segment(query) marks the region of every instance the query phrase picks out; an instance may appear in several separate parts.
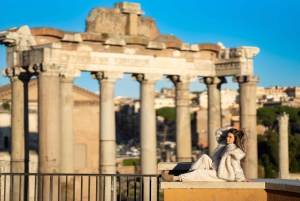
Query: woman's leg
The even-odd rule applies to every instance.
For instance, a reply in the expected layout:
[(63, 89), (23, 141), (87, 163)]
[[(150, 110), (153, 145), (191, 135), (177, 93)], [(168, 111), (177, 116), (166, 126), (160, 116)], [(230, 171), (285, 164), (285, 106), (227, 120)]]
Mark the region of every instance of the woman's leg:
[(192, 170), (201, 169), (205, 169), (207, 170), (212, 169), (212, 160), (208, 155), (204, 154), (199, 158), (198, 159), (195, 163), (194, 162), (190, 169), (190, 171)]
[(178, 177), (174, 176), (173, 180), (176, 181), (176, 180), (183, 181), (183, 182), (186, 181), (224, 181), (226, 180), (220, 179), (217, 176), (216, 170), (196, 169), (198, 170), (196, 170), (183, 174), (179, 175)]

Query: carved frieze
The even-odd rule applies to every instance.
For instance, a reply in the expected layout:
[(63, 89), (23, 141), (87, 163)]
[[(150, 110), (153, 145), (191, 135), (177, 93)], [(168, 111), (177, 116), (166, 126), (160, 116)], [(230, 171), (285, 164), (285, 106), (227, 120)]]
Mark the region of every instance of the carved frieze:
[(234, 48), (226, 49), (221, 49), (221, 50), (218, 55), (218, 58), (220, 59), (224, 59), (241, 58), (246, 58), (251, 59), (259, 53), (259, 48), (255, 47), (238, 47)]
[(115, 57), (98, 57), (92, 56), (86, 55), (88, 56), (82, 55), (75, 55), (61, 54), (60, 57), (59, 62), (66, 63), (94, 64), (105, 65), (124, 66), (130, 66), (135, 67), (133, 66), (142, 67), (148, 67), (150, 63), (150, 61), (146, 59), (129, 58)]
[(239, 62), (233, 62), (229, 63), (225, 63), (215, 64), (215, 68), (217, 71), (226, 70), (236, 70), (241, 69), (241, 63)]
[(143, 59), (135, 59), (119, 58), (114, 58), (113, 61), (114, 64), (120, 66), (131, 66), (148, 67), (149, 65), (149, 60)]

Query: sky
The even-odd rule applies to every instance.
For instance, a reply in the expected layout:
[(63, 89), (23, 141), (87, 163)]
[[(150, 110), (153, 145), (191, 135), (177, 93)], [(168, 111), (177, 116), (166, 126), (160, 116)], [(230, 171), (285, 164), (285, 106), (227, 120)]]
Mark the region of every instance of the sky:
[[(189, 0), (185, 1), (173, 0), (135, 0), (134, 3), (140, 3), (145, 16), (154, 18), (161, 34), (172, 34), (187, 43), (192, 44), (221, 42), (226, 48), (242, 46), (255, 46), (260, 48), (260, 53), (254, 57), (254, 74), (260, 77), (260, 82), (256, 85), (265, 87), (276, 86), (300, 86), (300, 58), (298, 50), (300, 46), (300, 0), (294, 0), (213, 0)], [(122, 1), (104, 0), (78, 0), (74, 1), (68, 0), (30, 0), (26, 1), (20, 0), (2, 1), (0, 9), (0, 30), (27, 25), (31, 28), (40, 27), (51, 27), (67, 31), (84, 32), (85, 26), (85, 20), (92, 8), (97, 7), (113, 8), (114, 4)], [(124, 79), (116, 81), (115, 90), (115, 96), (125, 96), (135, 98), (139, 98), (139, 83), (130, 80), (131, 75), (125, 74)], [(86, 72), (80, 78), (76, 78), (74, 84), (94, 92), (99, 92), (99, 86), (97, 81), (90, 78), (90, 74)], [(4, 69), (6, 65), (5, 58), (5, 46), (0, 44), (0, 69)], [(190, 91), (202, 91), (206, 89), (205, 85), (197, 81), (190, 84)], [(155, 89), (159, 90), (164, 87), (170, 88), (174, 85), (164, 79), (156, 83)], [(232, 77), (227, 77), (228, 84), (222, 84), (222, 88), (237, 89), (239, 85), (231, 82)], [(0, 76), (0, 85), (9, 84), (9, 78)]]

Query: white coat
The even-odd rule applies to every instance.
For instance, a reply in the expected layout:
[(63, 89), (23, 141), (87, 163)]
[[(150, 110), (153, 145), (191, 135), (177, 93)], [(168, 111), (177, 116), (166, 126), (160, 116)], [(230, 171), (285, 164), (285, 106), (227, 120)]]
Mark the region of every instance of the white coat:
[(245, 157), (245, 153), (239, 148), (234, 144), (226, 145), (226, 138), (229, 127), (225, 127), (220, 129), (216, 131), (216, 139), (219, 144), (210, 157), (204, 154), (192, 165), (190, 171), (187, 173), (179, 175), (180, 181), (241, 181), (245, 180), (245, 177), (243, 171), (239, 161)]

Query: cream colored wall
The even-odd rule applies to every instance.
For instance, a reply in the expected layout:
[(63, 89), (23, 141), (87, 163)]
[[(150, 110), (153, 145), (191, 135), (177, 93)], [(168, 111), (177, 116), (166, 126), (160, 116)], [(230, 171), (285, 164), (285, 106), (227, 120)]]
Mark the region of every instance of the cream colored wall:
[[(88, 105), (84, 106), (75, 106), (74, 109), (74, 149), (78, 148), (80, 151), (75, 156), (74, 166), (75, 172), (80, 173), (98, 173), (99, 161), (99, 106), (91, 106)], [(81, 152), (85, 149), (85, 153)], [(75, 153), (79, 150), (75, 150)]]

